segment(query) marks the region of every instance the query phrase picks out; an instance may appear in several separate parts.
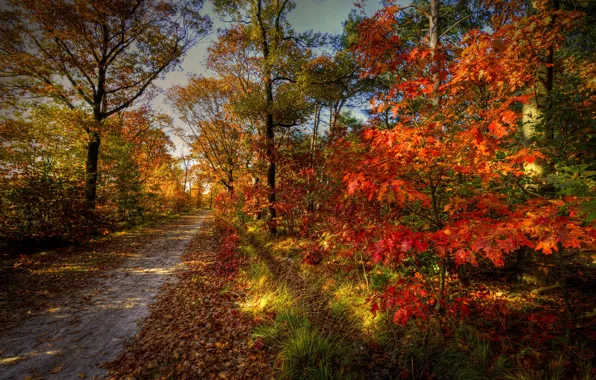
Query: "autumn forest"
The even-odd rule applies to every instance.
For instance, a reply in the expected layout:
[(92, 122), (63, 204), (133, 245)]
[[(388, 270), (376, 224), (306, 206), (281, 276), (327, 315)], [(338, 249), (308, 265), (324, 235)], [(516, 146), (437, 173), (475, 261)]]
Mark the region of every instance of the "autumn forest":
[(78, 0), (5, 0), (0, 2), (0, 379), (553, 379), (596, 379), (596, 0)]

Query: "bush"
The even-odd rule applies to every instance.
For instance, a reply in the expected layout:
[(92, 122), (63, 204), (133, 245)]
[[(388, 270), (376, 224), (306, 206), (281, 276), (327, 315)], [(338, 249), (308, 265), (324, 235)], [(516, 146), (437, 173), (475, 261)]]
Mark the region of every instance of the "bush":
[(5, 180), (0, 189), (0, 238), (6, 243), (31, 243), (40, 244), (49, 242), (59, 244), (78, 241), (90, 233), (94, 226), (91, 220), (84, 210), (83, 195), (84, 191), (80, 183), (58, 177), (43, 176), (37, 177), (12, 178), (11, 180)]

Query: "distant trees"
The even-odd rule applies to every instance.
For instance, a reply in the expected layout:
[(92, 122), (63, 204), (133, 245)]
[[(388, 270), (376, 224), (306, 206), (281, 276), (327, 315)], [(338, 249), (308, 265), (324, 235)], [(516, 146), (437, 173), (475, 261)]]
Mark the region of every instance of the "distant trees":
[(197, 76), (192, 78), (186, 86), (174, 86), (168, 93), (170, 101), (174, 110), (185, 124), (190, 134), (181, 135), (191, 147), (196, 156), (207, 163), (220, 183), (232, 194), (234, 188), (234, 184), (241, 169), (246, 167), (250, 162), (252, 153), (250, 143), (247, 139), (252, 132), (250, 126), (233, 113), (232, 106), (235, 88), (221, 79), (214, 79)]

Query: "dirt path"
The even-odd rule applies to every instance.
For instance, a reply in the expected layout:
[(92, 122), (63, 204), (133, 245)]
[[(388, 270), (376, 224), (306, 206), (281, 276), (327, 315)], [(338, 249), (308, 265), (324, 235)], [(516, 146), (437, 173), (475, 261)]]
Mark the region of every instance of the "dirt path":
[(163, 284), (174, 280), (173, 271), (180, 262), (180, 257), (200, 227), (203, 220), (211, 216), (207, 212), (197, 215), (182, 217), (175, 221), (176, 226), (130, 258), (119, 268), (110, 272), (100, 281), (87, 299), (76, 297), (65, 302), (51, 313), (29, 319), (19, 326), (3, 332), (0, 338), (0, 379), (45, 378), (54, 379), (88, 378), (104, 378), (108, 371), (97, 366), (101, 363), (112, 360), (119, 354), (123, 346), (123, 341), (131, 338), (138, 332), (138, 325), (149, 313), (148, 304), (152, 301)]
[(109, 364), (112, 379), (272, 379), (271, 358), (262, 345), (255, 344), (252, 333), (259, 324), (250, 313), (243, 312), (241, 305), (245, 303), (246, 284), (234, 281), (236, 264), (242, 266), (240, 257), (222, 255), (221, 247), (223, 232), (217, 228), (213, 220), (206, 220), (182, 256), (183, 265), (176, 272), (179, 281), (166, 284), (155, 301), (150, 305), (151, 313), (144, 321), (138, 334), (126, 347), (122, 355)]

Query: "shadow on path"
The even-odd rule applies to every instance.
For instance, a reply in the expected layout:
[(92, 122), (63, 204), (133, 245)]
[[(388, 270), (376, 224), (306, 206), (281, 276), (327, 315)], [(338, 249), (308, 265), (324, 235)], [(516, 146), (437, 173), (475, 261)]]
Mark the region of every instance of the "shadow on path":
[(122, 349), (124, 340), (130, 339), (137, 333), (138, 325), (149, 313), (148, 306), (164, 283), (175, 280), (173, 273), (180, 263), (180, 258), (205, 218), (211, 217), (209, 213), (205, 212), (196, 215), (184, 216), (172, 222), (176, 225), (164, 235), (155, 240), (131, 257), (120, 267), (110, 272), (97, 284), (92, 297), (86, 302), (76, 299), (69, 299), (50, 313), (29, 319), (21, 325), (4, 332), (0, 338), (0, 379), (20, 379), (28, 376), (67, 379), (82, 377), (90, 378), (107, 376), (108, 372), (97, 365), (114, 359)]

